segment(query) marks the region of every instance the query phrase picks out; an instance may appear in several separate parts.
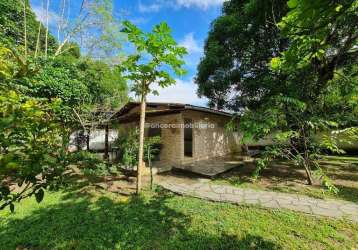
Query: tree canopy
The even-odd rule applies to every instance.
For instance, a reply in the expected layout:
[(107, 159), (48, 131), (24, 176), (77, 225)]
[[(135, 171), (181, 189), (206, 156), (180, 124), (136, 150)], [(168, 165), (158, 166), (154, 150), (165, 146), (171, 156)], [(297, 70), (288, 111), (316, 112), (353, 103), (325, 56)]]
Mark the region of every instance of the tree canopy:
[[(238, 111), (242, 114), (240, 126), (245, 138), (261, 138), (276, 131), (275, 146), (269, 149), (264, 159), (272, 157), (286, 157), (305, 167), (309, 183), (312, 183), (311, 168), (318, 167), (315, 161), (322, 147), (339, 152), (332, 138), (323, 138), (318, 143), (312, 140), (312, 135), (318, 131), (334, 129), (346, 132), (351, 136), (356, 136), (357, 117), (357, 43), (358, 31), (353, 24), (358, 22), (358, 1), (308, 0), (272, 1), (261, 1), (257, 0), (239, 1), (231, 0), (224, 4), (223, 15), (214, 21), (205, 46), (205, 55), (198, 68), (196, 82), (199, 86), (199, 94), (209, 98), (211, 105), (220, 109), (227, 108)], [(262, 161), (259, 166), (264, 166)]]
[(287, 39), (282, 36), (276, 24), (287, 12), (286, 0), (274, 0), (270, 1), (256, 0), (248, 0), (244, 1), (236, 0), (232, 0), (224, 3), (223, 14), (214, 21), (205, 44), (204, 56), (199, 64), (196, 79), (198, 86), (198, 95), (207, 97), (210, 101), (209, 105), (220, 109), (227, 108), (235, 110), (239, 110), (246, 107), (254, 107), (261, 101), (278, 91), (273, 86), (280, 88), (280, 79), (271, 72), (268, 63), (272, 57), (278, 56), (283, 50), (287, 48)]
[[(52, 187), (61, 181), (64, 172), (71, 165), (72, 153), (68, 151), (70, 133), (81, 127), (76, 111), (80, 111), (92, 113), (100, 109), (104, 111), (117, 108), (124, 104), (128, 98), (128, 89), (119, 67), (90, 57), (82, 56), (80, 47), (71, 40), (58, 42), (51, 34), (46, 34), (47, 28), (37, 21), (28, 1), (17, 0), (13, 1), (0, 0), (0, 130), (0, 209), (9, 206), (13, 212), (15, 202), (34, 194), (39, 202), (43, 199), (44, 189)], [(11, 188), (17, 184), (20, 190)], [(102, 14), (107, 13), (103, 9)]]
[[(35, 52), (39, 27), (42, 31), (39, 38), (40, 45), (43, 49), (45, 42), (45, 27), (41, 23), (37, 21), (35, 13), (32, 10), (30, 5), (29, 0), (13, 0), (9, 1), (5, 0), (0, 0), (0, 44), (7, 46), (5, 47), (16, 48), (23, 51), (25, 43), (24, 33), (25, 29), (24, 20), (24, 12), (23, 7), (25, 1), (26, 7), (26, 11), (27, 45), (29, 51)], [(48, 37), (49, 50), (54, 52), (57, 46), (57, 42), (55, 38), (50, 34)]]

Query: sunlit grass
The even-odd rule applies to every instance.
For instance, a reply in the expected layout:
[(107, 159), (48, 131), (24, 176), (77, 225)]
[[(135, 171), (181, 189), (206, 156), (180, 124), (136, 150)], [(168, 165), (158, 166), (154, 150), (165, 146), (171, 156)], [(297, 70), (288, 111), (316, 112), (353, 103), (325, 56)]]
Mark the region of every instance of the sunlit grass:
[(88, 194), (59, 192), (47, 193), (43, 202), (38, 205), (34, 199), (28, 199), (17, 205), (15, 214), (5, 211), (0, 212), (0, 249), (13, 249), (20, 247), (31, 249), (339, 249), (352, 249), (358, 241), (358, 225), (346, 221), (312, 217), (307, 215), (281, 210), (267, 210), (250, 206), (238, 206), (222, 203), (214, 203), (193, 198), (183, 197), (161, 191), (157, 193), (146, 192), (142, 197), (126, 197), (105, 193), (92, 192)]

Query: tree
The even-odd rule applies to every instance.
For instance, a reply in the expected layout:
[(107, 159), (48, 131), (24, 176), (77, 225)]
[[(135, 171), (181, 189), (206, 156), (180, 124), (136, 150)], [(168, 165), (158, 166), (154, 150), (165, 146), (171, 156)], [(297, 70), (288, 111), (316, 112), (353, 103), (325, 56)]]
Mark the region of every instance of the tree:
[[(40, 26), (42, 31), (46, 29), (41, 23), (37, 21), (34, 12), (32, 11), (28, 0), (15, 0), (11, 1), (5, 0), (0, 0), (0, 44), (4, 45), (8, 48), (17, 48), (20, 52), (24, 52), (25, 44), (25, 36), (27, 39), (27, 47), (29, 54), (35, 52), (37, 46), (37, 42), (39, 39), (39, 46), (44, 46), (45, 42), (45, 35), (43, 31), (38, 37), (38, 30)], [(57, 42), (53, 36), (49, 35), (48, 40), (48, 48), (51, 53), (55, 50), (57, 46)], [(26, 20), (24, 17), (24, 6), (25, 8)], [(26, 27), (25, 24), (25, 19), (26, 21)], [(25, 34), (25, 29), (26, 31), (26, 37)]]
[(286, 38), (282, 37), (276, 24), (287, 12), (286, 0), (247, 0), (243, 1), (239, 0), (232, 0), (224, 3), (223, 14), (214, 21), (205, 44), (204, 56), (201, 61), (198, 67), (198, 72), (195, 81), (198, 86), (198, 95), (209, 98), (209, 106), (221, 109), (227, 108), (238, 111), (247, 108), (253, 108), (263, 102), (273, 94), (277, 93), (280, 89), (282, 80), (271, 72), (268, 63), (273, 56), (278, 56), (288, 45)]
[[(357, 62), (358, 48), (357, 50), (358, 30), (350, 24), (358, 22), (358, 1), (343, 1), (339, 3), (328, 0), (313, 1), (299, 0), (291, 0), (287, 3), (291, 10), (278, 24), (283, 34), (291, 41), (287, 50), (283, 52), (281, 56), (272, 58), (271, 65), (274, 72), (282, 76), (285, 80), (285, 90), (278, 95), (271, 97), (271, 101), (275, 103), (276, 111), (283, 116), (286, 123), (278, 127), (285, 132), (290, 142), (288, 145), (280, 145), (284, 155), (293, 151), (299, 165), (303, 166), (307, 174), (308, 183), (312, 185), (312, 167), (319, 167), (315, 161), (321, 145), (317, 145), (312, 139), (312, 134), (317, 131), (322, 130), (347, 128), (347, 126), (358, 126), (357, 118), (348, 122), (344, 119), (339, 119), (338, 113), (349, 113), (357, 109), (350, 103), (342, 91), (336, 97), (341, 103), (348, 103), (345, 107), (341, 106), (338, 110), (333, 108), (334, 104), (326, 101), (333, 97), (329, 90), (344, 89), (336, 85), (339, 80), (340, 71), (354, 71), (354, 66)], [(342, 87), (356, 91), (357, 87), (357, 79), (354, 73), (352, 78), (347, 77), (346, 82), (340, 79)], [(322, 140), (332, 149), (338, 149), (331, 140)], [(352, 135), (356, 134), (356, 129), (352, 128)], [(274, 123), (274, 127), (278, 125)]]
[(102, 107), (103, 110), (107, 109), (108, 110), (118, 108), (128, 101), (128, 87), (126, 82), (122, 75), (121, 68), (115, 65), (111, 67), (106, 63), (102, 61), (97, 60), (93, 60), (89, 58), (84, 58), (79, 61), (76, 68), (79, 72), (80, 78), (86, 85), (88, 89), (91, 96), (91, 103), (98, 106)]
[(186, 73), (182, 67), (184, 63), (182, 59), (186, 52), (185, 48), (178, 46), (176, 42), (171, 35), (171, 31), (169, 27), (166, 23), (160, 23), (153, 28), (152, 32), (148, 33), (143, 32), (127, 20), (124, 24), (123, 32), (127, 34), (129, 40), (135, 49), (135, 53), (131, 55), (123, 62), (123, 66), (126, 71), (126, 78), (133, 82), (133, 90), (136, 95), (140, 97), (141, 106), (140, 117), (140, 131), (137, 176), (137, 193), (141, 192), (141, 182), (143, 163), (144, 130), (146, 103), (146, 96), (150, 93), (157, 94), (152, 89), (154, 82), (163, 88), (176, 83), (170, 72), (180, 76)]
[[(48, 46), (48, 58), (44, 57), (44, 53), (41, 49), (46, 42), (46, 37), (40, 31), (44, 29), (42, 24), (36, 20), (27, 0), (0, 1), (0, 37), (0, 167), (0, 209), (9, 206), (13, 211), (15, 202), (34, 194), (39, 202), (43, 199), (44, 189), (54, 186), (62, 180), (64, 171), (69, 165), (72, 154), (68, 152), (69, 134), (80, 126), (75, 110), (91, 110), (105, 106), (109, 108), (116, 108), (127, 99), (127, 86), (119, 71), (119, 67), (112, 67), (107, 64), (95, 61), (89, 58), (81, 57), (78, 45), (70, 41), (62, 44), (61, 53), (56, 55), (55, 51), (59, 48), (57, 42), (50, 33), (47, 37)], [(114, 93), (118, 99), (113, 101)], [(18, 188), (11, 190), (17, 184)]]
[[(121, 32), (121, 21), (114, 15), (113, 4), (113, 0), (81, 0), (78, 13), (74, 19), (70, 19), (62, 14), (57, 23), (59, 41), (59, 45), (55, 53), (55, 56), (60, 55), (68, 49), (71, 48), (71, 44), (79, 44), (83, 53), (88, 57), (105, 62), (112, 65), (119, 62), (117, 56), (122, 54), (122, 44), (124, 41), (124, 36)], [(59, 12), (64, 13), (65, 7), (70, 8), (69, 4), (66, 5), (67, 0), (63, 0)]]
[[(267, 149), (263, 156), (263, 160), (258, 162), (258, 171), (273, 158), (288, 158), (306, 170), (308, 184), (313, 182), (312, 169), (320, 170), (316, 160), (324, 147), (340, 152), (331, 138), (323, 138), (318, 142), (313, 140), (313, 135), (318, 131), (335, 129), (343, 133), (348, 131), (351, 136), (356, 135), (357, 117), (357, 106), (356, 102), (357, 84), (356, 66), (357, 58), (357, 29), (350, 24), (357, 22), (357, 1), (342, 1), (320, 0), (316, 1), (300, 0), (289, 0), (288, 5), (288, 13), (285, 5), (267, 1), (267, 5), (272, 7), (274, 15), (269, 14), (270, 8), (261, 7), (267, 11), (262, 12), (265, 18), (261, 19), (249, 14), (250, 6), (257, 6), (258, 1), (249, 1), (239, 5), (237, 1), (228, 1), (224, 7), (224, 15), (215, 22), (206, 44), (206, 55), (199, 66), (197, 81), (200, 93), (208, 96), (212, 103), (241, 111), (240, 128), (246, 138), (260, 139), (274, 132), (276, 145)], [(222, 31), (230, 27), (236, 28), (237, 39), (231, 39), (234, 35), (214, 36), (215, 32), (222, 35)], [(235, 25), (220, 26), (220, 22), (231, 20), (230, 16), (238, 19), (232, 19)], [(237, 90), (236, 95), (227, 95), (232, 90)], [(234, 56), (223, 57), (225, 51)], [(229, 13), (230, 6), (239, 6)], [(329, 186), (328, 178), (323, 178), (325, 183)], [(252, 29), (254, 37), (249, 35)], [(274, 23), (273, 27), (268, 25)]]
[[(61, 139), (62, 129), (57, 113), (60, 109), (61, 99), (48, 101), (30, 97), (25, 95), (18, 91), (13, 89), (9, 89), (11, 82), (28, 76), (32, 71), (23, 70), (23, 62), (8, 49), (0, 47), (0, 60), (5, 66), (1, 68), (0, 75), (0, 164), (0, 209), (9, 206), (11, 211), (14, 211), (14, 203), (19, 201), (29, 196), (35, 195), (37, 201), (40, 202), (44, 194), (44, 190), (48, 187), (54, 187), (57, 183), (61, 181), (61, 175), (67, 166), (67, 162), (66, 147)], [(17, 183), (17, 189), (11, 191), (10, 187), (14, 187)]]
[[(0, 127), (1, 131), (0, 142), (0, 177), (1, 181), (0, 196), (2, 203), (0, 209), (10, 206), (12, 212), (14, 208), (14, 203), (34, 194), (38, 202), (42, 200), (45, 188), (55, 185), (61, 179), (61, 174), (65, 170), (66, 164), (66, 160), (61, 141), (60, 139), (61, 131), (60, 123), (56, 119), (55, 109), (59, 108), (59, 102), (54, 102), (48, 103), (25, 97), (13, 91), (3, 91), (0, 96)], [(21, 191), (10, 191), (10, 187), (16, 183)]]

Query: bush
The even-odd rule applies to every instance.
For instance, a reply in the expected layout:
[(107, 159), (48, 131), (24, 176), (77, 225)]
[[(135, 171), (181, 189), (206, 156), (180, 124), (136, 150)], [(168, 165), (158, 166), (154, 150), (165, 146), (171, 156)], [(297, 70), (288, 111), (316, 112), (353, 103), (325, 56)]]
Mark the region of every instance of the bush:
[[(0, 89), (0, 167), (0, 209), (10, 206), (12, 212), (14, 209), (14, 202), (35, 194), (38, 203), (42, 200), (45, 188), (52, 185), (57, 185), (61, 180), (62, 174), (68, 165), (67, 153), (62, 139), (63, 129), (57, 120), (54, 112), (59, 106), (60, 102), (56, 101), (51, 102), (47, 102), (28, 97), (11, 90)], [(19, 193), (10, 191), (11, 187), (16, 184), (24, 189)]]
[(92, 153), (88, 151), (77, 151), (72, 154), (72, 160), (73, 162), (77, 162), (79, 167), (82, 168), (93, 168), (98, 164), (102, 163), (103, 161), (98, 154)]
[[(115, 145), (119, 147), (119, 160), (120, 164), (124, 165), (124, 166), (133, 168), (133, 167), (138, 165), (139, 140), (139, 129), (134, 129), (130, 130), (126, 136), (121, 136), (115, 141)], [(144, 161), (148, 162), (154, 160), (160, 153), (161, 145), (160, 141), (161, 139), (159, 135), (154, 137), (149, 137), (145, 138), (144, 145)]]

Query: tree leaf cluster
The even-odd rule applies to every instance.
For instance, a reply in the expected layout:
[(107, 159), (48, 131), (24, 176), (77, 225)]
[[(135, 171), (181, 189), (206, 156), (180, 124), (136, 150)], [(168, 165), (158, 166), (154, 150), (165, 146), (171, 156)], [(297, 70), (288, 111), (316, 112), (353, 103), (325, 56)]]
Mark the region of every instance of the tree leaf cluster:
[(132, 89), (138, 96), (150, 94), (151, 93), (150, 84), (156, 83), (163, 88), (175, 83), (175, 80), (172, 76), (171, 72), (176, 75), (181, 76), (185, 74), (185, 70), (181, 67), (184, 63), (183, 58), (187, 53), (185, 48), (179, 46), (173, 38), (171, 34), (171, 30), (166, 23), (161, 23), (155, 26), (151, 32), (147, 33), (142, 31), (129, 21), (125, 21), (123, 31), (127, 36), (130, 43), (134, 50), (126, 59), (121, 66), (126, 78), (133, 82)]

